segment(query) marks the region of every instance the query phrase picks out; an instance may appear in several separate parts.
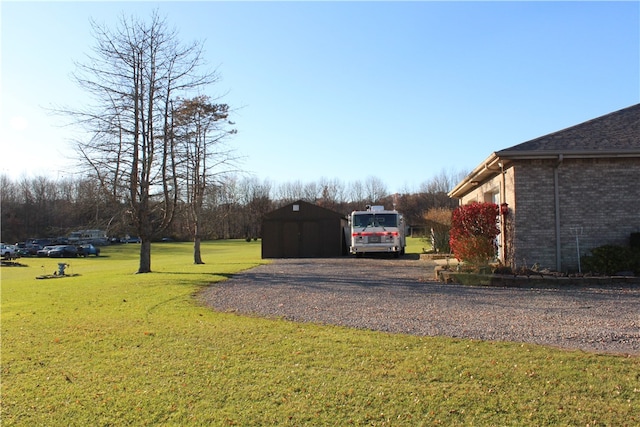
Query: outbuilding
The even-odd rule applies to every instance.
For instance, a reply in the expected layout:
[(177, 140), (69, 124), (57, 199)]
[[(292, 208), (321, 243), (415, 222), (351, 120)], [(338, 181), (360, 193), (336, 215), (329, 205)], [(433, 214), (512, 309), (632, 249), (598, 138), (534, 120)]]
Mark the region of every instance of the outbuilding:
[(266, 214), (262, 224), (262, 258), (308, 258), (335, 257), (345, 255), (347, 250), (344, 234), (344, 227), (348, 224), (345, 216), (339, 213), (305, 201), (299, 200)]

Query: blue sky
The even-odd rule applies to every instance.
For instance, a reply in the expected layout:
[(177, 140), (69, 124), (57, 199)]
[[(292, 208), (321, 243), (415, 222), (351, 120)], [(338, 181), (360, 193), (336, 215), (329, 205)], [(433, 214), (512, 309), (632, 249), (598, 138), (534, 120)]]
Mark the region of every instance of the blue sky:
[(212, 96), (226, 94), (222, 101), (239, 108), (234, 118), (239, 132), (230, 143), (245, 157), (242, 168), (256, 177), (278, 183), (338, 178), (346, 183), (372, 176), (382, 179), (390, 192), (412, 191), (442, 171), (470, 171), (494, 152), (640, 102), (640, 2), (204, 2), (1, 2), (1, 98), (2, 102), (0, 171), (13, 177), (45, 175), (56, 178), (70, 175), (71, 139), (84, 137), (75, 129), (59, 126), (60, 120), (45, 109), (62, 105), (80, 105), (88, 99), (69, 79), (76, 62), (82, 62), (93, 46), (89, 18), (114, 27), (120, 15), (146, 17), (156, 8), (183, 41), (204, 40), (208, 66), (217, 69), (222, 79), (206, 93)]

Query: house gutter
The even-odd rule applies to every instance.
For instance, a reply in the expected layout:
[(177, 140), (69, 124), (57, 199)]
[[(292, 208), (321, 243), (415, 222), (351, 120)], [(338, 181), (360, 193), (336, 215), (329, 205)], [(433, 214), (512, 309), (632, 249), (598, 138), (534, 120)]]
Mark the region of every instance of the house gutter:
[(451, 198), (457, 198), (461, 195), (469, 191), (483, 181), (492, 174), (496, 173), (496, 168), (501, 159), (493, 152), (485, 161), (478, 166), (447, 194)]
[(511, 150), (503, 150), (493, 153), (501, 158), (513, 160), (538, 159), (556, 159), (561, 154), (565, 159), (574, 158), (578, 159), (599, 158), (635, 158), (640, 157), (640, 150), (636, 149), (629, 149), (627, 150), (575, 150), (568, 153), (561, 153), (557, 150), (533, 150), (529, 151)]
[[(501, 238), (500, 236), (502, 250), (500, 254), (500, 257), (503, 264), (506, 265), (507, 259), (507, 247), (506, 224), (506, 214), (500, 216), (500, 226)], [(497, 163), (500, 168), (501, 179), (500, 186), (500, 207), (502, 204), (506, 204), (506, 180), (504, 166), (504, 162), (501, 161)]]
[(561, 272), (561, 245), (560, 222), (560, 207), (559, 184), (559, 168), (563, 161), (563, 154), (559, 154), (557, 163), (554, 167), (554, 191), (555, 213), (555, 222), (556, 244), (556, 271)]

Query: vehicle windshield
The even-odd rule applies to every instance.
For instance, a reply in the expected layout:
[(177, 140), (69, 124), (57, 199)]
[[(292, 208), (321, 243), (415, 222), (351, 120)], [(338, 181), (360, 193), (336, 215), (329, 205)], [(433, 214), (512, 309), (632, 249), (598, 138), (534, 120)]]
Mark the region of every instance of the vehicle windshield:
[(389, 213), (378, 214), (374, 213), (367, 213), (363, 214), (359, 214), (353, 215), (353, 227), (397, 227), (398, 216), (397, 214)]

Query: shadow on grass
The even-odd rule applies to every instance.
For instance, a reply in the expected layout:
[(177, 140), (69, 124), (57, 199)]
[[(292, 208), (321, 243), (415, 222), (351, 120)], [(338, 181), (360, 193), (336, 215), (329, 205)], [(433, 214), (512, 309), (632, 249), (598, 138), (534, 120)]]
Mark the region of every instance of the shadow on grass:
[(10, 261), (2, 260), (1, 265), (3, 267), (28, 267), (28, 265), (27, 264), (23, 264), (19, 262), (15, 261)]
[(224, 277), (227, 279), (234, 277), (234, 273), (229, 273), (207, 272), (173, 272), (159, 271), (154, 272), (159, 274), (178, 275), (196, 275), (215, 276), (219, 276)]

